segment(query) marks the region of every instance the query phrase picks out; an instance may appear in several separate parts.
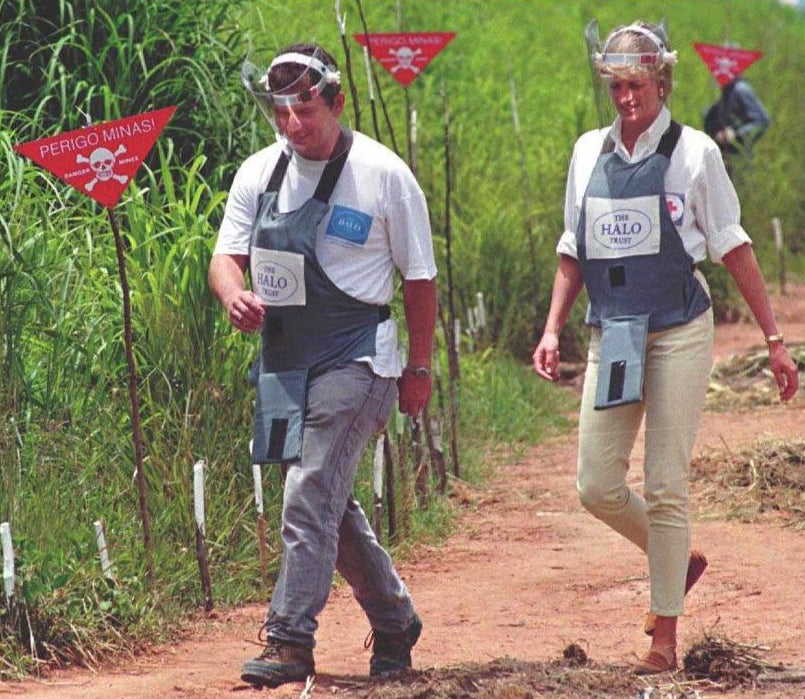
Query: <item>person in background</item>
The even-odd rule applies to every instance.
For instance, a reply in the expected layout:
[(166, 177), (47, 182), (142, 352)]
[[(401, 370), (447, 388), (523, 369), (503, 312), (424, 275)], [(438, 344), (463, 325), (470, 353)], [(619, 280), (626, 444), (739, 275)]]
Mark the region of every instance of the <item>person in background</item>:
[(771, 121), (767, 111), (747, 79), (739, 75), (720, 87), (721, 93), (719, 98), (704, 114), (704, 129), (716, 142), (720, 148), (729, 172), (733, 172), (736, 157), (751, 158), (753, 145), (769, 128)]
[[(618, 114), (612, 126), (583, 134), (575, 145), (567, 181), (564, 230), (557, 247), (559, 258), (545, 330), (532, 355), (537, 375), (551, 381), (558, 379), (560, 333), (582, 288), (586, 287), (589, 300), (587, 319), (591, 334), (580, 412), (577, 483), (581, 501), (590, 512), (647, 553), (650, 585), (650, 610), (644, 630), (651, 635), (650, 651), (635, 664), (638, 675), (676, 670), (677, 619), (683, 612), (683, 597), (708, 565), (703, 554), (691, 551), (687, 482), (690, 460), (712, 366), (713, 316), (708, 284), (697, 264), (707, 257), (726, 266), (756, 319), (768, 347), (770, 367), (783, 401), (791, 400), (798, 388), (797, 370), (772, 311), (749, 237), (740, 224), (740, 205), (716, 144), (705, 133), (674, 122), (667, 106), (673, 84), (671, 71), (677, 59), (662, 28), (641, 21), (615, 29), (592, 59)], [(625, 482), (632, 449), (645, 419), (644, 487), (641, 495)]]
[[(370, 624), (370, 675), (380, 676), (411, 668), (411, 650), (423, 629), (410, 595), (351, 492), (359, 460), (371, 437), (384, 429), (396, 399), (402, 412), (415, 416), (428, 402), (432, 389), (430, 366), (437, 304), (436, 273), (428, 211), (423, 193), (407, 165), (385, 146), (338, 123), (345, 102), (334, 58), (316, 44), (296, 44), (280, 50), (256, 88), (244, 79), (278, 132), (279, 142), (252, 155), (240, 166), (231, 188), (209, 270), (209, 284), (234, 327), (245, 333), (261, 332), (261, 350), (252, 374), (257, 390), (252, 458), (255, 463), (281, 463), (285, 475), (281, 529), (284, 555), (260, 636), (265, 651), (242, 667), (241, 679), (257, 687), (275, 687), (314, 675), (315, 633), (337, 569), (351, 587)], [(402, 294), (408, 341), (406, 366), (402, 367), (396, 324), (389, 310), (397, 271), (402, 275)]]

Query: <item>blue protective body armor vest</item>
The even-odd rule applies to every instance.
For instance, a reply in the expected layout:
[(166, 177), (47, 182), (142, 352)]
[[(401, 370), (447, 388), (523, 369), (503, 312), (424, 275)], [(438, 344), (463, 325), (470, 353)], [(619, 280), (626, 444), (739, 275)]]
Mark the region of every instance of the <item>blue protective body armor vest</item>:
[(328, 202), (348, 155), (351, 144), (351, 133), (344, 130), (322, 175), (314, 196), (295, 211), (284, 213), (277, 212), (276, 199), (290, 161), (285, 153), (281, 155), (260, 202), (250, 242), (250, 256), (254, 258), (255, 249), (292, 253), (303, 258), (303, 280), (293, 280), (304, 285), (305, 305), (267, 306), (262, 332), (260, 356), (256, 366), (257, 395), (252, 456), (255, 463), (292, 461), (300, 457), (308, 378), (354, 359), (376, 354), (376, 335), (378, 323), (389, 317), (389, 308), (368, 304), (352, 297), (337, 287), (322, 269), (315, 251), (318, 226), (330, 209)]
[(576, 237), (578, 259), (590, 302), (586, 319), (589, 324), (602, 327), (601, 361), (596, 407), (603, 408), (639, 401), (642, 397), (642, 373), (647, 333), (685, 324), (710, 308), (710, 299), (694, 275), (695, 265), (685, 248), (667, 208), (664, 177), (681, 132), (681, 125), (672, 121), (655, 152), (640, 162), (628, 163), (614, 152), (614, 144), (609, 137), (605, 142), (586, 189)]

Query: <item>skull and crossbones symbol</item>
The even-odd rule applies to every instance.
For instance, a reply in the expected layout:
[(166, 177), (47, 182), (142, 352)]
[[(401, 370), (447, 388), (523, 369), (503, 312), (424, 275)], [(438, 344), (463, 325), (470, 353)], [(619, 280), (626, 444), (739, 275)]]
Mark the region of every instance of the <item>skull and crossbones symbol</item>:
[(130, 179), (125, 175), (119, 175), (114, 173), (114, 167), (118, 156), (126, 152), (126, 148), (122, 143), (114, 152), (104, 147), (99, 147), (92, 151), (88, 158), (80, 154), (76, 156), (76, 163), (88, 163), (95, 176), (83, 186), (90, 193), (98, 182), (105, 182), (113, 179), (121, 183), (126, 183)]
[(397, 64), (391, 67), (390, 72), (393, 74), (400, 70), (410, 70), (417, 74), (421, 72), (414, 64), (414, 58), (423, 51), (418, 48), (414, 50), (407, 46), (403, 46), (398, 49), (392, 49), (388, 52), (397, 59)]
[(719, 76), (723, 76), (729, 80), (732, 80), (735, 76), (735, 70), (737, 66), (737, 62), (733, 59), (726, 57), (716, 58), (713, 74), (717, 79)]

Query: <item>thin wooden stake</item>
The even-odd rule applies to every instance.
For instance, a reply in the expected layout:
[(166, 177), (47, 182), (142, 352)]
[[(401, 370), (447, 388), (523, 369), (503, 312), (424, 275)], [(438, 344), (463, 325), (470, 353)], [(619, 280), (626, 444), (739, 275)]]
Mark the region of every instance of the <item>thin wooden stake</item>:
[(521, 131), (515, 81), (512, 77), (510, 81), (510, 96), (516, 141), (520, 158), (520, 166), (523, 189), (523, 201), (525, 213), (525, 229), (532, 269), (537, 269), (537, 258), (533, 230), (532, 216), (533, 204), (530, 179), (526, 161), (526, 153)]
[(459, 379), (459, 368), (457, 346), (458, 339), (453, 332), (456, 318), (454, 295), (454, 288), (452, 264), (452, 240), (451, 219), (452, 197), (452, 168), (450, 142), (450, 115), (446, 88), (443, 88), (444, 134), (445, 186), (445, 228), (446, 250), (448, 314), (448, 320), (442, 323), (447, 341), (449, 374), (448, 379), (450, 407), (450, 440), (453, 476), (460, 477), (457, 430), (458, 430), (458, 404), (456, 392), (456, 386)]
[(135, 454), (136, 476), (139, 498), (139, 510), (143, 531), (143, 543), (145, 554), (148, 579), (152, 583), (154, 576), (150, 518), (147, 503), (147, 484), (144, 471), (143, 444), (140, 419), (137, 373), (133, 347), (133, 335), (131, 318), (130, 291), (127, 277), (124, 247), (117, 219), (112, 209), (108, 209), (108, 216), (114, 236), (122, 294), (124, 325), (124, 340), (129, 382), (129, 391), (131, 404), (132, 432)]
[(429, 408), (426, 406), (423, 412), (423, 420), (425, 436), (430, 457), (431, 463), (435, 469), (438, 479), (438, 489), (441, 494), (445, 494), (447, 487), (447, 475), (444, 456), (442, 446), (442, 426), (439, 416), (432, 417), (430, 414)]
[(340, 0), (335, 0), (335, 12), (345, 58), (345, 67), (355, 118), (355, 131), (361, 131), (361, 112), (357, 89), (353, 76), (351, 54), (348, 42), (346, 36), (346, 13), (341, 14), (340, 5)]
[[(371, 70), (374, 80), (374, 84), (377, 88), (377, 96), (380, 102), (391, 141), (392, 148), (397, 155), (399, 155), (399, 151), (393, 127), (385, 101), (377, 77), (374, 65), (372, 63)], [(364, 13), (361, 0), (356, 0), (356, 4), (358, 9), (361, 22), (366, 40), (366, 45), (371, 56), (371, 41), (368, 27)]]
[(370, 107), (375, 137), (378, 142), (382, 142), (378, 123), (374, 89), (373, 76), (371, 66), (371, 60), (368, 46), (363, 46), (363, 54), (368, 85)]

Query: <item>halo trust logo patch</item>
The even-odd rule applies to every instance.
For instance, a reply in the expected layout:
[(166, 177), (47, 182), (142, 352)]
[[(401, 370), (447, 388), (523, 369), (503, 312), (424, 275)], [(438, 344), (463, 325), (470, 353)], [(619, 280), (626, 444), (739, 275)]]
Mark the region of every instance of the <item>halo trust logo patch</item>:
[(279, 303), (291, 297), (297, 290), (299, 286), (299, 281), (290, 269), (278, 263), (265, 262), (257, 265), (254, 272), (256, 277), (253, 281), (257, 292), (264, 300)]
[(366, 244), (372, 223), (372, 217), (362, 212), (340, 205), (333, 206), (333, 212), (327, 228), (326, 235), (331, 238), (335, 238), (340, 240), (359, 245)]
[(652, 234), (652, 222), (650, 217), (645, 213), (636, 209), (620, 209), (606, 212), (596, 218), (593, 223), (593, 233), (597, 242), (606, 248), (613, 250), (627, 250), (641, 245)]

